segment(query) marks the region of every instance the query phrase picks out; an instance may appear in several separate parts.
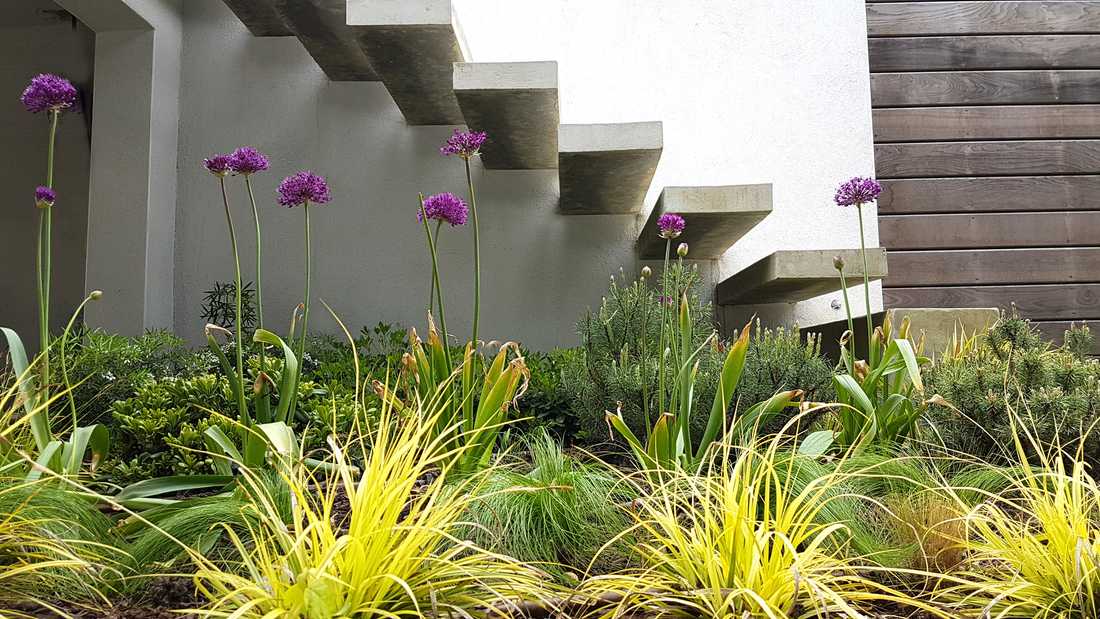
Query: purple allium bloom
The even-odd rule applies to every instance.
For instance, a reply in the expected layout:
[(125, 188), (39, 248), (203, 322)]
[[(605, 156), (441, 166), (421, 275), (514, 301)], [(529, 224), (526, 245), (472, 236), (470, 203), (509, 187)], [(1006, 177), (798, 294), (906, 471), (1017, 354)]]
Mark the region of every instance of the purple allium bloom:
[(466, 159), (478, 154), (481, 147), (487, 139), (486, 132), (464, 131), (457, 129), (440, 150), (441, 154), (447, 156), (454, 155), (458, 155)]
[(665, 213), (660, 216), (657, 223), (659, 231), (661, 237), (667, 239), (673, 239), (678, 237), (685, 229), (686, 223), (683, 217), (674, 213)]
[(264, 171), (269, 168), (269, 161), (266, 156), (254, 148), (250, 147), (240, 147), (233, 152), (229, 157), (229, 166), (234, 174), (247, 176), (257, 172)]
[(860, 205), (870, 203), (878, 197), (882, 190), (882, 186), (873, 178), (855, 177), (840, 185), (836, 192), (834, 199), (837, 205), (842, 206)]
[(328, 203), (331, 199), (329, 188), (324, 178), (308, 170), (298, 172), (285, 178), (278, 187), (278, 201), (281, 206), (292, 207), (307, 203), (322, 204)]
[(20, 100), (27, 110), (34, 113), (50, 110), (59, 110), (70, 107), (74, 104), (77, 96), (77, 90), (67, 79), (51, 74), (41, 74), (34, 77), (22, 94)]
[(210, 157), (203, 160), (203, 165), (210, 173), (220, 177), (225, 177), (231, 171), (230, 156), (223, 154), (215, 154)]
[(468, 212), (467, 204), (460, 198), (451, 193), (442, 193), (427, 197), (423, 204), (423, 211), (419, 211), (417, 216), (418, 221), (422, 221), (425, 214), (428, 218), (448, 223), (452, 226), (460, 226), (466, 224)]
[(51, 188), (44, 186), (38, 186), (35, 191), (35, 204), (40, 208), (52, 207), (56, 201), (56, 192)]

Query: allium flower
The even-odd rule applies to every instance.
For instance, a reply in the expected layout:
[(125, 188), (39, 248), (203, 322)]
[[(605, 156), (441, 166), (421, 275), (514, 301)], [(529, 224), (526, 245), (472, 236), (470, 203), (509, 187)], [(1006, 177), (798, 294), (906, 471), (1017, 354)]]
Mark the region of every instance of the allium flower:
[(423, 211), (418, 211), (417, 217), (418, 221), (422, 221), (425, 214), (428, 218), (448, 223), (452, 226), (460, 226), (466, 224), (468, 213), (468, 209), (465, 201), (451, 193), (442, 193), (427, 197), (424, 201)]
[(309, 171), (300, 171), (284, 179), (278, 187), (278, 201), (281, 206), (292, 207), (304, 204), (308, 202), (316, 204), (327, 204), (331, 199), (329, 188), (324, 178)]
[(657, 224), (659, 231), (661, 237), (667, 239), (675, 239), (684, 231), (686, 224), (684, 218), (677, 214), (671, 213), (665, 213), (659, 217)]
[(231, 172), (230, 161), (230, 156), (223, 154), (215, 154), (208, 158), (204, 159), (203, 164), (208, 171), (216, 176), (223, 177), (227, 176)]
[(71, 107), (75, 102), (77, 95), (77, 90), (67, 79), (51, 74), (40, 74), (34, 78), (23, 92), (20, 100), (28, 111), (35, 113), (51, 110), (59, 110)]
[(247, 176), (257, 172), (264, 171), (269, 168), (269, 162), (266, 156), (254, 148), (250, 147), (240, 147), (233, 152), (229, 157), (229, 166), (234, 174)]
[(35, 191), (35, 202), (37, 207), (42, 208), (52, 207), (56, 200), (56, 192), (51, 188), (44, 186), (38, 186)]
[(452, 135), (440, 150), (441, 154), (445, 156), (458, 155), (466, 159), (478, 154), (481, 147), (487, 139), (487, 134), (484, 132), (468, 131), (463, 131), (456, 129)]
[(840, 185), (836, 192), (834, 199), (837, 205), (842, 206), (860, 205), (869, 203), (875, 200), (882, 191), (882, 186), (873, 178), (855, 177)]

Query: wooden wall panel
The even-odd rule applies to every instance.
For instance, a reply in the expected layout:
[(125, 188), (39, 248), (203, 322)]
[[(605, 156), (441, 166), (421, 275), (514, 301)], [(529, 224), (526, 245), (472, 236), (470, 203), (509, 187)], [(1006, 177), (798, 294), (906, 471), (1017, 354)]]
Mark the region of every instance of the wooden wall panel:
[(879, 238), (881, 244), (893, 250), (918, 249), (1004, 248), (1075, 246), (1100, 246), (1100, 211), (1080, 211), (1057, 213), (936, 214), (879, 216)]
[(1014, 106), (945, 107), (925, 108), (882, 108), (873, 111), (874, 138), (877, 143), (890, 142), (968, 140), (1080, 138), (1100, 138), (1100, 105), (1018, 105)]
[(869, 38), (869, 59), (872, 72), (931, 71), (1010, 69), (1057, 69), (1061, 68), (1092, 69), (1100, 68), (1100, 35), (997, 35), (993, 36)]
[(986, 212), (1100, 210), (1100, 176), (1079, 175), (1075, 176), (1045, 176), (934, 178), (899, 179), (882, 181), (884, 189), (878, 200), (878, 211), (880, 215), (931, 213), (957, 213)]
[[(1033, 327), (1037, 329), (1044, 339), (1051, 341), (1056, 345), (1061, 345), (1065, 332), (1075, 322), (1071, 321), (1033, 321)], [(1093, 357), (1100, 355), (1100, 338), (1096, 338), (1093, 343), (1093, 347), (1090, 353)], [(1090, 324), (1089, 327), (1095, 331), (1097, 325)], [(1080, 324), (1087, 321), (1079, 321), (1075, 324)]]
[(1087, 319), (1096, 315), (1096, 307), (1100, 305), (1100, 283), (1086, 284), (1010, 285), (1002, 286), (953, 286), (888, 288), (884, 290), (884, 301), (888, 307), (997, 307), (1008, 311), (1014, 303), (1020, 313), (1036, 320)]
[(880, 243), (888, 249), (890, 276), (883, 282), (886, 307), (1012, 307), (1036, 322), (1045, 335), (1059, 339), (1071, 321), (1100, 320), (1100, 0), (869, 0), (866, 4), (876, 171), (885, 188), (878, 202)]
[(868, 30), (870, 36), (906, 36), (939, 35), (1068, 33), (1100, 33), (1100, 9), (1095, 2), (1063, 0), (1053, 1), (1012, 1), (945, 1), (872, 4), (867, 7)]
[(973, 71), (885, 73), (876, 73), (871, 76), (872, 105), (876, 107), (1038, 104), (1055, 104), (1100, 103), (1100, 70), (1026, 70), (1022, 71)]
[(1100, 173), (1100, 140), (1077, 140), (1069, 141), (934, 142), (928, 143), (878, 144), (875, 148), (876, 167), (879, 177), (886, 178), (976, 176), (1095, 174)]
[(1082, 248), (1002, 249), (905, 251), (890, 251), (888, 256), (890, 272), (888, 282), (891, 287), (1042, 284), (1066, 283), (1070, 282), (1095, 283), (1100, 279), (1100, 247)]

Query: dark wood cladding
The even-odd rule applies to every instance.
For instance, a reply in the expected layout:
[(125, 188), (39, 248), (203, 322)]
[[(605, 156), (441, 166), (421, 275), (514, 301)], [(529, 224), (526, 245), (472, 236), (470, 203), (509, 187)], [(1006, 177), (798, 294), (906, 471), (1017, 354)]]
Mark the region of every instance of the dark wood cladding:
[(932, 106), (1100, 103), (1100, 70), (1027, 70), (1023, 71), (975, 71), (884, 73), (871, 74), (872, 105), (878, 107)]
[[(1043, 338), (1052, 342), (1056, 345), (1062, 344), (1065, 332), (1074, 324), (1074, 321), (1033, 321), (1032, 326), (1039, 331)], [(1094, 357), (1100, 355), (1100, 338), (1095, 338), (1092, 348), (1088, 353)], [(1079, 325), (1083, 322), (1087, 323), (1089, 321), (1077, 321), (1076, 324)], [(1091, 329), (1095, 329), (1097, 325), (1089, 325)]]
[(952, 250), (889, 251), (888, 258), (890, 271), (888, 282), (890, 287), (945, 286), (1082, 283), (1094, 283), (1100, 280), (1100, 248), (1095, 247), (1079, 248), (1045, 248)]
[(877, 174), (883, 178), (981, 176), (1095, 174), (1100, 173), (1100, 140), (1075, 140), (1068, 141), (937, 142), (931, 143), (876, 144), (875, 151)]
[(883, 181), (884, 190), (878, 201), (879, 215), (892, 215), (930, 213), (958, 213), (987, 212), (1100, 210), (1100, 176), (1047, 176), (932, 178), (900, 179)]
[(1080, 320), (1100, 318), (1100, 283), (1088, 284), (1059, 284), (1037, 285), (908, 287), (884, 289), (884, 302), (889, 307), (969, 307), (986, 306), (1009, 310), (1014, 305), (1021, 314), (1036, 320), (1050, 320), (1067, 319)]
[(1062, 0), (1056, 1), (951, 1), (878, 3), (869, 5), (867, 11), (869, 36), (897, 36), (1062, 33), (1100, 33), (1100, 7), (1095, 2)]
[(1021, 105), (1017, 106), (986, 106), (919, 108), (887, 108), (873, 110), (874, 137), (876, 142), (1015, 139), (1100, 138), (1100, 105)]
[(1100, 212), (1096, 211), (1049, 213), (932, 214), (879, 216), (879, 236), (881, 244), (892, 249), (946, 249), (1043, 247), (1100, 245)]
[(1033, 320), (1046, 336), (1059, 340), (1071, 321), (1100, 319), (1100, 0), (870, 0), (866, 4), (876, 171), (885, 188), (878, 202), (880, 244), (888, 249), (890, 276), (883, 282), (885, 307), (1012, 307)]
[(905, 71), (1019, 69), (1100, 68), (1100, 35), (1020, 35), (998, 36), (920, 37), (874, 38), (869, 40), (870, 65), (872, 72), (901, 72)]

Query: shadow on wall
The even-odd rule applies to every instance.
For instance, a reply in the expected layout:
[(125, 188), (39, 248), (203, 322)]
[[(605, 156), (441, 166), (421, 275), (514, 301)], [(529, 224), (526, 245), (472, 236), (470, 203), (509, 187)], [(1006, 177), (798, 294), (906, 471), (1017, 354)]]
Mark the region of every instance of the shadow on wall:
[[(0, 10), (0, 97), (0, 185), (9, 189), (9, 202), (0, 209), (0, 226), (5, 240), (0, 245), (0, 264), (5, 264), (5, 276), (0, 279), (0, 323), (26, 334), (37, 332), (35, 249), (39, 213), (34, 204), (34, 187), (43, 182), (46, 172), (48, 120), (46, 114), (31, 115), (20, 103), (19, 95), (33, 76), (44, 71), (68, 77), (81, 91), (82, 108), (63, 115), (58, 129), (55, 185), (59, 197), (55, 209), (53, 240), (52, 331), (60, 331), (85, 294), (85, 269), (90, 153), (90, 97), (94, 66), (94, 34), (87, 27), (57, 12), (56, 4), (43, 0), (6, 0)], [(26, 344), (37, 351), (36, 338), (26, 338)]]

